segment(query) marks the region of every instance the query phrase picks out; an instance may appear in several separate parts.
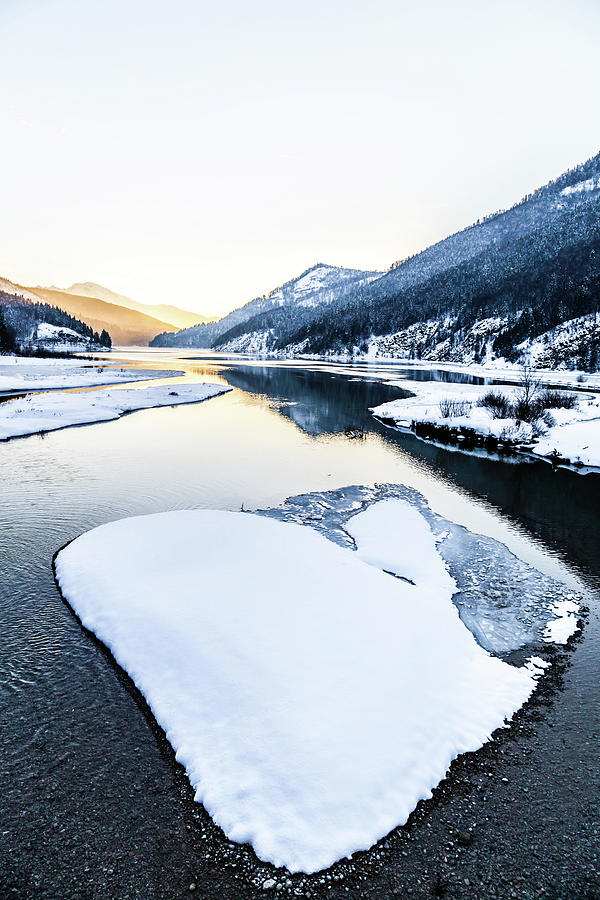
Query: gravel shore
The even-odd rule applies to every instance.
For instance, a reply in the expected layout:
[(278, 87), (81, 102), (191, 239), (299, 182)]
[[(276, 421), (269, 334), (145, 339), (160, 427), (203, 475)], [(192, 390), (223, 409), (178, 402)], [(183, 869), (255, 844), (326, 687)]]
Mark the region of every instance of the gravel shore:
[[(600, 794), (597, 774), (600, 749), (597, 684), (589, 665), (597, 658), (600, 625), (597, 608), (588, 613), (583, 634), (572, 639), (566, 651), (552, 650), (552, 665), (530, 702), (478, 752), (458, 758), (430, 801), (421, 802), (407, 823), (372, 848), (313, 876), (290, 876), (257, 860), (251, 849), (230, 843), (193, 799), (189, 782), (141, 697), (125, 674), (118, 669), (120, 692), (129, 709), (132, 746), (89, 746), (89, 752), (98, 756), (98, 777), (72, 807), (78, 818), (74, 823), (56, 818), (52, 801), (78, 782), (57, 751), (54, 780), (44, 779), (45, 796), (36, 803), (37, 827), (30, 839), (2, 854), (0, 896), (60, 898), (174, 898), (192, 896), (233, 900), (267, 896), (329, 898), (436, 897), (459, 898), (600, 898)], [(99, 642), (93, 639), (93, 652), (104, 656), (112, 669), (116, 668)], [(35, 794), (38, 782), (32, 775), (28, 788)]]

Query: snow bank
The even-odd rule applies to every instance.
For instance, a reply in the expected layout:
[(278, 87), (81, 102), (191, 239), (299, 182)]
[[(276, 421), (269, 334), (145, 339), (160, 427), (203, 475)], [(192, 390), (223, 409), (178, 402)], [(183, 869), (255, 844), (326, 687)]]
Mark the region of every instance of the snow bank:
[[(398, 426), (409, 428), (415, 423), (469, 429), (485, 437), (490, 436), (500, 441), (517, 445), (537, 456), (555, 459), (559, 457), (581, 467), (600, 467), (600, 393), (577, 393), (577, 407), (570, 409), (548, 409), (554, 424), (543, 427), (545, 432), (539, 437), (530, 424), (509, 419), (494, 419), (489, 409), (476, 405), (481, 397), (490, 390), (490, 386), (411, 381), (403, 379), (399, 384), (413, 392), (415, 396), (386, 403), (372, 409), (373, 414), (381, 418), (391, 420)], [(447, 400), (465, 404), (463, 415), (443, 416), (440, 404)], [(501, 385), (491, 388), (513, 399), (519, 394), (519, 385)]]
[(104, 363), (87, 363), (80, 359), (21, 357), (9, 355), (0, 355), (0, 392), (12, 392), (96, 386), (178, 376), (184, 373), (180, 371), (131, 369)]
[[(141, 691), (190, 777), (196, 796), (232, 840), (251, 843), (259, 857), (294, 871), (314, 872), (357, 850), (367, 848), (407, 818), (419, 800), (428, 797), (458, 754), (476, 749), (530, 696), (536, 681), (531, 669), (513, 667), (484, 651), (461, 622), (451, 599), (453, 584), (437, 554), (431, 531), (415, 510), (397, 501), (376, 506), (350, 520), (359, 552), (340, 547), (308, 527), (251, 514), (202, 510), (165, 513), (113, 522), (83, 534), (58, 554), (55, 569), (62, 592), (84, 624), (104, 642)], [(376, 568), (382, 564), (416, 583), (410, 584)]]
[(54, 430), (73, 425), (88, 424), (116, 419), (131, 411), (203, 401), (232, 389), (228, 387), (212, 384), (183, 384), (154, 386), (136, 389), (98, 390), (73, 393), (59, 392), (31, 394), (24, 398), (0, 403), (0, 440)]

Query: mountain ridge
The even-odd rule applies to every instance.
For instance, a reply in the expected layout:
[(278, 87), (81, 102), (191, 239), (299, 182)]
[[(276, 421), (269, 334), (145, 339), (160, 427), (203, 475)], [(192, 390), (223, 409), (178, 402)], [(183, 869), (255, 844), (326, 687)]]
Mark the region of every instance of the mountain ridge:
[(185, 309), (173, 304), (150, 304), (134, 300), (126, 295), (121, 294), (94, 282), (81, 282), (72, 284), (69, 288), (50, 288), (77, 296), (83, 296), (107, 302), (140, 312), (179, 328), (185, 328), (197, 324), (213, 321), (213, 317), (208, 317), (190, 310)]
[(313, 306), (331, 302), (334, 298), (334, 289), (339, 293), (353, 285), (361, 284), (380, 277), (382, 273), (337, 267), (322, 263), (317, 263), (298, 275), (270, 291), (266, 294), (249, 301), (215, 322), (190, 328), (177, 332), (178, 339), (186, 343), (172, 343), (168, 334), (159, 334), (150, 342), (150, 346), (210, 347), (212, 343), (228, 330), (242, 325), (259, 314), (288, 305), (296, 305), (309, 308)]
[(176, 330), (174, 326), (149, 316), (143, 313), (95, 298), (71, 294), (58, 290), (37, 287), (27, 289), (41, 299), (64, 310), (82, 320), (97, 331), (105, 329), (109, 332), (114, 344), (126, 346), (146, 345), (157, 327), (167, 330)]
[(96, 331), (89, 325), (56, 306), (47, 303), (25, 289), (5, 279), (0, 279), (0, 353), (23, 354), (70, 353), (83, 351), (107, 350), (111, 345), (111, 338), (106, 330)]
[[(283, 355), (362, 355), (474, 361), (501, 356), (514, 360), (525, 352), (525, 344), (545, 334), (550, 335), (564, 322), (583, 321), (600, 310), (600, 153), (524, 197), (508, 209), (496, 211), (371, 278), (336, 286), (327, 304), (318, 302), (308, 308), (298, 303), (282, 303), (241, 308), (253, 313), (236, 318), (235, 312), (199, 337), (215, 349)], [(585, 326), (589, 347), (581, 347), (569, 361), (561, 344), (561, 364), (591, 365), (596, 356), (596, 330)], [(180, 346), (179, 342), (190, 337), (189, 331), (153, 340), (152, 345)]]

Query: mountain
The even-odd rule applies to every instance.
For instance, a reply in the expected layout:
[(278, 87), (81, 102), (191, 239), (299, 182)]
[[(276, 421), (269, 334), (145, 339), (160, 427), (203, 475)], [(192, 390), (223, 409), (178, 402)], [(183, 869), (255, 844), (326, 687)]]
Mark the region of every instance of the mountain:
[(96, 298), (73, 294), (54, 288), (28, 288), (28, 292), (45, 301), (62, 309), (87, 323), (94, 330), (99, 332), (105, 329), (110, 333), (114, 344), (122, 346), (145, 346), (156, 333), (161, 330), (175, 331), (175, 326), (135, 310)]
[(136, 301), (93, 282), (86, 282), (82, 283), (76, 283), (65, 289), (58, 289), (70, 294), (98, 299), (140, 312), (180, 329), (187, 328), (196, 324), (213, 321), (212, 318), (168, 304), (147, 304)]
[(285, 308), (296, 307), (309, 310), (329, 304), (349, 290), (379, 277), (383, 273), (340, 268), (319, 263), (305, 271), (297, 277), (274, 289), (268, 294), (250, 301), (216, 322), (185, 329), (174, 334), (158, 334), (149, 346), (174, 347), (210, 347), (225, 334), (236, 327), (241, 327), (262, 313)]
[(37, 296), (5, 279), (0, 279), (0, 353), (25, 353), (72, 352), (111, 348), (111, 336), (104, 330), (99, 334), (88, 325), (55, 306), (41, 302)]
[(600, 355), (600, 330), (595, 321), (600, 308), (600, 154), (525, 197), (511, 209), (496, 212), (381, 273), (361, 273), (369, 277), (330, 281), (326, 302), (320, 302), (317, 290), (314, 302), (304, 303), (281, 294), (280, 302), (260, 306), (256, 300), (200, 333), (189, 330), (165, 338), (173, 346), (183, 339), (209, 342), (185, 345), (210, 346), (227, 351), (273, 353), (284, 355), (367, 355), (471, 362), (502, 357), (515, 361), (529, 356), (586, 368), (597, 366)]

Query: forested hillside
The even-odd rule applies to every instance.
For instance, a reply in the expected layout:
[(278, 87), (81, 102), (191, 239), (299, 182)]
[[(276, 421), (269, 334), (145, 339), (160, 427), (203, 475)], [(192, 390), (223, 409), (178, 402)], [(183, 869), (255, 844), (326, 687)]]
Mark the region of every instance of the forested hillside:
[(112, 345), (110, 336), (105, 329), (99, 334), (89, 326), (63, 310), (49, 304), (28, 300), (23, 297), (0, 291), (0, 353), (24, 353), (77, 350), (98, 348), (108, 349)]
[[(541, 343), (549, 350), (539, 357), (555, 363), (591, 368), (598, 364), (600, 333), (595, 324), (600, 305), (600, 154), (524, 198), (512, 208), (495, 213), (406, 260), (394, 264), (386, 273), (339, 283), (331, 288), (327, 303), (302, 304), (281, 298), (278, 303), (248, 305), (211, 326), (199, 336), (192, 330), (168, 336), (170, 346), (210, 346), (221, 349), (291, 355), (366, 354), (377, 356), (475, 361), (497, 357), (516, 360)], [(569, 323), (572, 351), (564, 345), (565, 323)], [(560, 351), (551, 352), (558, 328), (562, 336)]]

